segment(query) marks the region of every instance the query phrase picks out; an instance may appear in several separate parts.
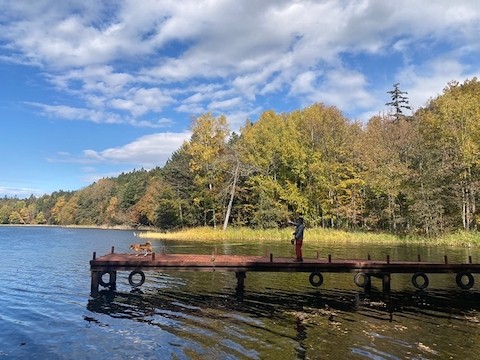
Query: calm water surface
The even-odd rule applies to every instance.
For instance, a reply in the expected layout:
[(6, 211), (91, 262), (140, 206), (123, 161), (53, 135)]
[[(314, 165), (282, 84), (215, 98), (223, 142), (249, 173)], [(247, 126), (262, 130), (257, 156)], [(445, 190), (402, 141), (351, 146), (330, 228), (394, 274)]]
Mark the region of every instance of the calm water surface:
[[(0, 227), (0, 359), (330, 359), (471, 359), (478, 355), (480, 348), (480, 306), (479, 279), (470, 291), (458, 290), (453, 275), (431, 275), (429, 288), (419, 292), (411, 285), (411, 275), (392, 275), (392, 294), (388, 301), (380, 294), (381, 282), (374, 278), (374, 292), (367, 296), (353, 282), (353, 274), (324, 274), (324, 284), (318, 288), (310, 287), (307, 274), (283, 273), (247, 273), (245, 293), (240, 297), (235, 294), (235, 273), (211, 272), (146, 272), (146, 281), (139, 291), (134, 291), (128, 283), (128, 273), (119, 271), (115, 293), (105, 292), (97, 300), (90, 297), (90, 281), (89, 262), (95, 250), (99, 256), (108, 253), (113, 245), (116, 252), (127, 252), (130, 244), (140, 240), (130, 231), (29, 227)], [(480, 250), (474, 249), (433, 247), (335, 246), (315, 248), (306, 239), (304, 256), (331, 255), (336, 258), (385, 258), (387, 254), (394, 260), (415, 260), (418, 254), (431, 261), (442, 261), (446, 253), (451, 261), (465, 262), (471, 255), (474, 262), (480, 261)], [(237, 242), (215, 246), (218, 253), (293, 256), (293, 248), (287, 244), (270, 243), (244, 244)], [(212, 253), (214, 245), (184, 242), (154, 241), (154, 248), (159, 252), (164, 246), (169, 253)]]

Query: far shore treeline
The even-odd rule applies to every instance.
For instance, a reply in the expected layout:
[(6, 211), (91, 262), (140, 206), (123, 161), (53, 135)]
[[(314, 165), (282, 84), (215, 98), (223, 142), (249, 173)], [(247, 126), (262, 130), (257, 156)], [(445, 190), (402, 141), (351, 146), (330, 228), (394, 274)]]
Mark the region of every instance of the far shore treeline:
[(222, 228), (229, 226), (263, 229), (282, 228), (288, 220), (302, 215), (309, 227), (388, 232), (394, 234), (433, 237), (459, 231), (476, 231), (478, 219), (477, 202), (480, 186), (480, 82), (475, 78), (462, 83), (452, 82), (447, 85), (442, 94), (431, 100), (422, 108), (407, 112), (406, 93), (400, 91), (397, 84), (391, 94), (393, 113), (374, 115), (366, 124), (347, 119), (339, 109), (318, 103), (301, 110), (279, 114), (274, 111), (265, 111), (256, 122), (247, 121), (237, 134), (230, 132), (227, 118), (206, 113), (193, 120), (191, 139), (174, 152), (165, 166), (149, 170), (136, 170), (111, 178), (105, 178), (77, 191), (59, 191), (39, 197), (0, 199), (0, 224), (38, 224), (61, 225), (151, 227), (161, 231), (202, 226)]

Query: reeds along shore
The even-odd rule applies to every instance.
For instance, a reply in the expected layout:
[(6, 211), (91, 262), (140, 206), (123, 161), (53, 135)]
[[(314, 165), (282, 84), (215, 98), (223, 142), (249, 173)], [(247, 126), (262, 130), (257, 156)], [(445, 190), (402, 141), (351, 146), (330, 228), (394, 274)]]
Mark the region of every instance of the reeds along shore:
[[(480, 233), (474, 232), (459, 232), (442, 236), (443, 237), (430, 238), (409, 236), (403, 237), (385, 233), (355, 232), (318, 228), (307, 228), (305, 235), (309, 242), (350, 243), (402, 244), (416, 244), (450, 246), (480, 247)], [(227, 241), (231, 240), (240, 241), (286, 241), (292, 238), (293, 228), (275, 229), (254, 229), (238, 227), (231, 227), (224, 231), (220, 228), (202, 227), (192, 228), (169, 232), (161, 232), (153, 231), (139, 232), (138, 236), (142, 238), (172, 240)]]

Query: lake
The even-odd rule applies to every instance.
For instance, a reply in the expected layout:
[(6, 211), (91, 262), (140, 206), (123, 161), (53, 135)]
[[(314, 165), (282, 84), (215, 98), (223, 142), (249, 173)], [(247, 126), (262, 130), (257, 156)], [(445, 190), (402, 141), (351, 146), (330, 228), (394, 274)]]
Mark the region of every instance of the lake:
[[(94, 251), (100, 256), (110, 252), (113, 245), (116, 253), (129, 252), (130, 243), (143, 242), (131, 231), (45, 227), (20, 227), (0, 226), (0, 359), (309, 359), (460, 359), (473, 358), (480, 347), (480, 296), (477, 275), (474, 287), (467, 291), (457, 288), (454, 274), (437, 274), (429, 276), (430, 286), (424, 291), (416, 290), (411, 283), (411, 275), (392, 275), (392, 293), (388, 300), (381, 295), (381, 280), (373, 279), (374, 291), (367, 295), (353, 283), (353, 274), (324, 274), (324, 283), (318, 289), (308, 284), (309, 273), (247, 273), (244, 294), (237, 296), (235, 272), (146, 272), (146, 281), (140, 289), (132, 289), (128, 282), (128, 272), (118, 272), (116, 292), (103, 291), (99, 298), (91, 299), (89, 262)], [(303, 257), (314, 257), (319, 250), (320, 257), (347, 258), (385, 258), (388, 254), (392, 260), (415, 260), (420, 253), (422, 260), (441, 261), (446, 254), (451, 262), (467, 262), (470, 255), (475, 263), (480, 261), (480, 249), (413, 246), (323, 245), (309, 240), (307, 230)], [(262, 255), (272, 253), (276, 256), (294, 256), (291, 244), (264, 241), (257, 243), (232, 242), (221, 244), (182, 241), (178, 242), (154, 240), (153, 247), (159, 253), (163, 248), (170, 253), (210, 253)]]

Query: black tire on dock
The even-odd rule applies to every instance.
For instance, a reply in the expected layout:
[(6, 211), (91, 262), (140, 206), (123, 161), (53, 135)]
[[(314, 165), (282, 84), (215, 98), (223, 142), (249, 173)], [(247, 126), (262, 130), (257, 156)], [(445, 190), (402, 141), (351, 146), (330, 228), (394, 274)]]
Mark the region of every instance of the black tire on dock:
[(363, 288), (367, 286), (370, 282), (370, 276), (363, 272), (360, 272), (356, 274), (354, 278), (354, 283), (358, 286)]
[[(429, 281), (428, 277), (425, 273), (421, 272), (417, 272), (413, 274), (412, 279), (412, 284), (413, 284), (415, 288), (422, 290), (428, 287), (429, 283)], [(422, 278), (424, 282), (420, 283), (418, 282), (418, 278)]]
[[(321, 273), (317, 272), (312, 272), (309, 277), (309, 281), (312, 286), (317, 287), (321, 286), (323, 282), (323, 277)], [(317, 278), (319, 279), (316, 279)]]
[[(104, 270), (98, 274), (98, 282), (101, 286), (105, 287), (109, 287), (113, 285), (114, 279), (114, 275), (112, 271)], [(103, 279), (103, 277), (106, 273), (107, 274), (109, 275), (109, 281), (107, 282), (106, 283)]]
[[(467, 290), (473, 287), (474, 283), (474, 279), (473, 275), (469, 272), (465, 271), (460, 271), (462, 272), (457, 273), (456, 278), (456, 282), (458, 286), (462, 289)], [(468, 281), (467, 283), (462, 282), (465, 277), (469, 280)]]
[[(128, 279), (130, 285), (134, 287), (138, 287), (142, 285), (145, 281), (145, 274), (141, 271), (137, 270), (130, 272)], [(141, 277), (139, 281), (137, 282), (134, 281), (133, 277), (138, 274)]]

